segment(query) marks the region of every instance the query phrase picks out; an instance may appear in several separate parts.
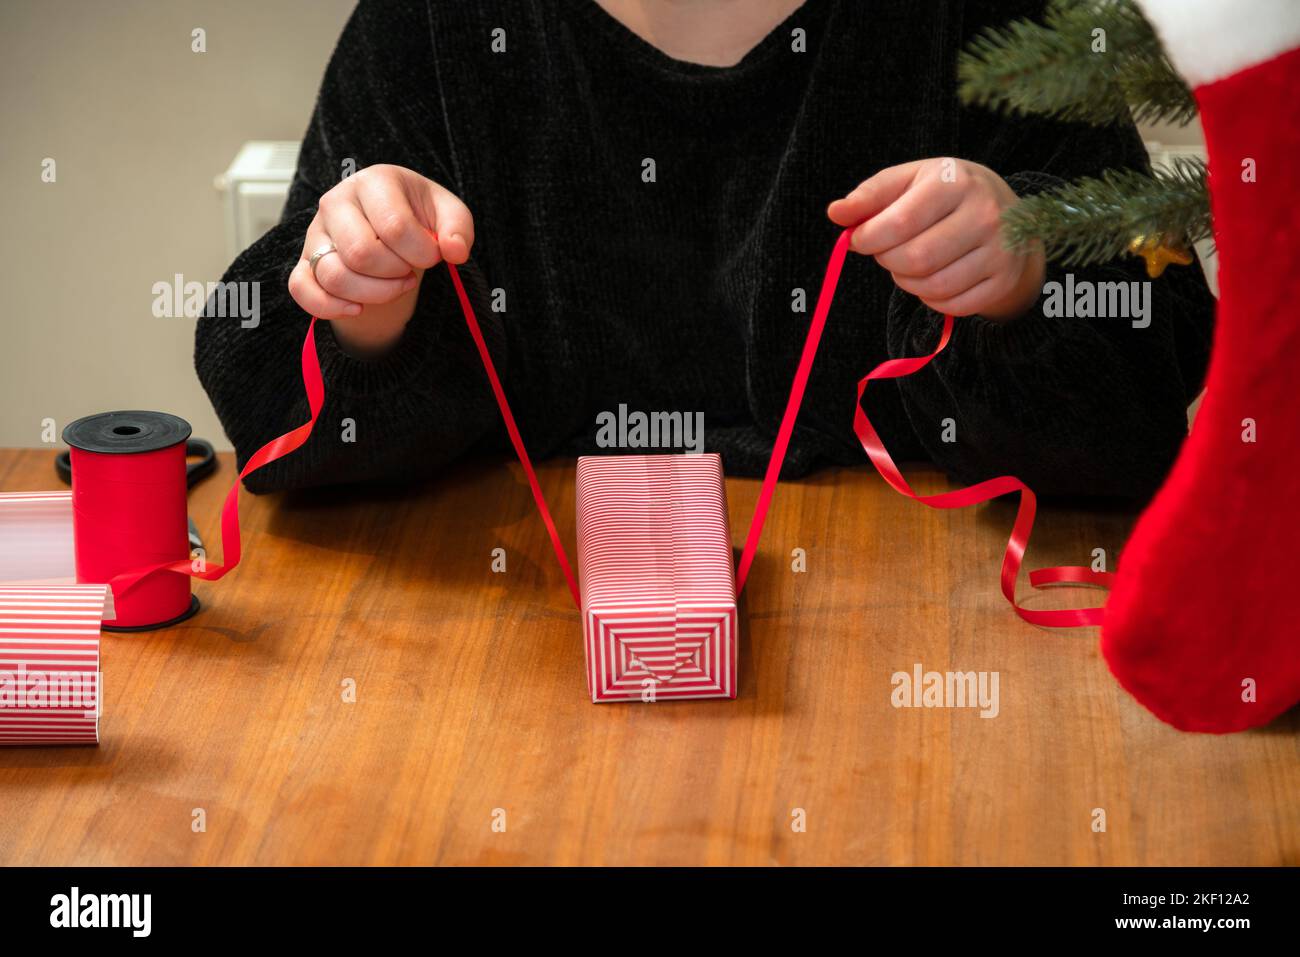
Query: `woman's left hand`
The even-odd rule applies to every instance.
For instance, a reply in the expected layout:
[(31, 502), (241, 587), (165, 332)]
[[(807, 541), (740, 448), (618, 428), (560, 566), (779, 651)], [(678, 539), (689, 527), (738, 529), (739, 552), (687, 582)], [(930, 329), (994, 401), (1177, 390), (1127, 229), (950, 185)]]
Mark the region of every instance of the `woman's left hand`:
[(919, 298), (935, 311), (959, 316), (977, 314), (999, 322), (1020, 317), (1038, 300), (1045, 277), (1045, 260), (1041, 249), (1009, 250), (1003, 243), (1001, 212), (1018, 202), (1018, 197), (997, 173), (981, 165), (957, 159), (933, 158), (884, 169), (829, 206), (828, 215), (834, 223), (847, 227), (859, 224), (852, 236), (851, 249), (874, 258), (891, 273), (896, 285)]

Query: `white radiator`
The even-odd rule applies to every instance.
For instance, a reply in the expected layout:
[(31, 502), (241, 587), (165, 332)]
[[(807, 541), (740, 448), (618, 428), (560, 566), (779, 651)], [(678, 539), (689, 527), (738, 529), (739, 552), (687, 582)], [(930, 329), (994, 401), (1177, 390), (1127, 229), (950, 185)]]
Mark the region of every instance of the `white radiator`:
[(232, 260), (279, 221), (296, 166), (300, 143), (296, 141), (251, 141), (244, 144), (226, 171), (216, 178), (215, 185), (223, 194), (228, 258)]

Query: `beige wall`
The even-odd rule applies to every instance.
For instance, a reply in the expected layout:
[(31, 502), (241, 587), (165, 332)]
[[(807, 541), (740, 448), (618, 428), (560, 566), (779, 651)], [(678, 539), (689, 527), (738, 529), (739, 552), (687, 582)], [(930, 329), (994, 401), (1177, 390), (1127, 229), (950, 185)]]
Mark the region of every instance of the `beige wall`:
[(1189, 145), (1204, 146), (1204, 138), (1199, 118), (1186, 127), (1179, 127), (1167, 124), (1148, 125), (1141, 130), (1146, 140), (1158, 142), (1166, 146), (1180, 146)]
[[(181, 273), (187, 281), (214, 282), (227, 266), (221, 199), (213, 184), (246, 139), (297, 139), (305, 127), (325, 62), (353, 4), (350, 0), (4, 0), (0, 5), (0, 176), (5, 199), (0, 237), (3, 303), (0, 307), (0, 446), (40, 446), (43, 420), (53, 419), (58, 430), (80, 415), (118, 408), (154, 408), (182, 415), (200, 435), (227, 446), (192, 369), (193, 320), (154, 318), (152, 285)], [(1195, 141), (1196, 131), (1153, 131), (1165, 143)], [(207, 32), (207, 53), (191, 53), (191, 31), (200, 26)], [(57, 162), (57, 182), (42, 183), (40, 165), (47, 156)]]
[[(0, 224), (0, 446), (40, 446), (42, 419), (53, 418), (59, 429), (81, 415), (118, 408), (154, 408), (182, 415), (200, 435), (226, 443), (193, 370), (193, 320), (154, 318), (152, 285), (181, 273), (186, 280), (217, 281), (227, 264), (221, 196), (212, 185), (246, 139), (298, 139), (305, 129), (321, 74), (354, 0), (4, 0), (0, 5), (0, 176), (5, 199)], [(206, 29), (207, 53), (191, 53), (191, 30)], [(57, 182), (41, 182), (41, 163), (48, 156), (57, 162)]]

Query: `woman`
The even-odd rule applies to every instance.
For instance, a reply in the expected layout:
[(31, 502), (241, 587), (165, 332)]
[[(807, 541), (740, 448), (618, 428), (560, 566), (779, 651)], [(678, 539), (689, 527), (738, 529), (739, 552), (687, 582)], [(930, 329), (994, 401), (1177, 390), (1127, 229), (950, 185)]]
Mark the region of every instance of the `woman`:
[[(1078, 175), (1147, 161), (1133, 126), (1098, 129), (961, 108), (955, 96), (955, 56), (980, 29), (1037, 10), (1041, 3), (881, 0), (542, 0), (458, 4), (447, 0), (361, 1), (328, 67), (281, 224), (238, 258), (225, 279), (262, 282), (262, 317), (255, 329), (218, 317), (199, 322), (195, 364), (240, 458), (307, 418), (296, 359), (309, 315), (314, 313), (328, 403), (307, 446), (249, 477), (250, 490), (426, 475), (473, 450), (506, 447), (496, 408), (441, 261), (458, 262), (532, 454), (597, 452), (598, 415), (619, 409), (703, 414), (705, 449), (721, 452), (730, 474), (760, 474), (767, 462), (828, 253), (841, 226), (858, 224), (852, 248), (875, 261), (850, 262), (841, 283), (783, 474), (864, 459), (851, 428), (854, 382), (882, 359), (931, 351), (945, 310), (963, 317), (946, 352), (916, 376), (872, 386), (867, 410), (895, 458), (926, 458), (965, 483), (1013, 472), (1041, 493), (1146, 496), (1160, 483), (1186, 432), (1185, 407), (1201, 387), (1213, 306), (1198, 269), (1173, 269), (1153, 285), (1151, 320), (1046, 318), (1039, 304), (1044, 282), (1064, 278), (1037, 253), (1005, 250), (998, 215), (1021, 197)], [(1136, 258), (1073, 272), (1077, 283), (1146, 279)]]

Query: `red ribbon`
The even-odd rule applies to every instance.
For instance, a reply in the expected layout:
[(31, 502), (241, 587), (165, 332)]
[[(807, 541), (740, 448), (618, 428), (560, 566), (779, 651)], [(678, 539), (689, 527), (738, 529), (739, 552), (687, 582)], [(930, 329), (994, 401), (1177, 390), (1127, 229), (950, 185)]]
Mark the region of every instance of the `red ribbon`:
[(535, 501), (546, 528), (559, 563), (576, 606), (581, 610), (581, 603), (578, 585), (545, 499), (542, 490), (518, 429), (494, 365), (487, 348), (478, 322), (455, 265), (448, 261), (447, 265), (469, 330), (483, 364), (513, 447), (523, 467)]
[[(1021, 501), (1001, 566), (1001, 591), (1019, 616), (1032, 624), (1059, 627), (1100, 625), (1104, 607), (1060, 610), (1028, 610), (1015, 601), (1016, 584), (1036, 512), (1036, 498), (1031, 489), (1014, 476), (997, 477), (967, 488), (930, 496), (919, 496), (912, 490), (889, 455), (860, 404), (868, 383), (877, 379), (899, 378), (915, 373), (930, 363), (950, 343), (954, 317), (946, 314), (939, 343), (929, 355), (884, 361), (858, 383), (854, 430), (872, 463), (889, 485), (902, 494), (934, 509), (952, 509), (977, 504), (1017, 491)], [(119, 595), (148, 575), (166, 569), (206, 580), (218, 580), (239, 564), (241, 553), (238, 500), (239, 486), (247, 475), (303, 446), (310, 434), (324, 402), (324, 387), (315, 346), (313, 316), (302, 349), (302, 375), (311, 413), (309, 421), (260, 448), (246, 463), (223, 503), (221, 526), (224, 562), (198, 571), (187, 561), (158, 564), (118, 575), (111, 583)], [(737, 572), (737, 591), (745, 586), (754, 558), (850, 244), (852, 229), (845, 229), (837, 240), (830, 259), (756, 506)], [(456, 266), (447, 265), (465, 320), (481, 360), (512, 445), (520, 461), (575, 604), (581, 609), (579, 587)], [(1065, 583), (1110, 586), (1113, 574), (1072, 566), (1031, 571), (1030, 582), (1033, 587)]]
[[(1036, 496), (1020, 479), (1008, 476), (992, 479), (967, 488), (932, 496), (917, 496), (902, 476), (861, 407), (861, 399), (870, 380), (907, 376), (925, 367), (949, 344), (953, 327), (953, 317), (946, 314), (940, 342), (931, 354), (921, 357), (887, 360), (858, 382), (854, 430), (875, 467), (896, 491), (932, 508), (943, 509), (973, 505), (1013, 492), (1021, 492), (1020, 504), (1002, 564), (1001, 591), (1021, 618), (1035, 625), (1073, 627), (1101, 624), (1104, 608), (1029, 611), (1015, 601), (1015, 587), (1036, 512)], [(738, 593), (746, 583), (775, 490), (851, 240), (852, 229), (843, 230), (831, 255), (755, 509), (737, 572)], [(454, 265), (448, 264), (467, 324), (485, 368), (512, 443), (521, 462), (576, 605), (581, 608), (578, 589), (566, 555), (484, 341), (479, 325)], [(1113, 575), (1083, 567), (1058, 567), (1033, 571), (1029, 577), (1032, 587), (1066, 583), (1109, 586)]]
[(210, 581), (218, 580), (237, 566), (241, 558), (241, 539), (238, 508), (239, 489), (244, 478), (258, 469), (293, 452), (306, 442), (317, 420), (324, 402), (324, 386), (314, 339), (314, 330), (317, 320), (312, 317), (304, 342), (301, 357), (301, 371), (310, 411), (309, 421), (261, 447), (247, 462), (226, 496), (221, 515), (222, 563), (213, 565), (204, 563), (197, 569), (193, 560), (188, 560), (144, 566), (115, 576), (109, 583), (117, 597), (123, 595), (144, 578), (159, 571), (171, 571)]
[[(994, 478), (966, 488), (930, 496), (918, 496), (910, 487), (888, 453), (862, 407), (862, 399), (869, 382), (878, 379), (900, 378), (915, 373), (929, 364), (950, 342), (954, 323), (953, 316), (945, 315), (940, 341), (932, 352), (925, 356), (886, 360), (858, 382), (854, 422), (854, 431), (873, 464), (888, 484), (901, 494), (934, 509), (959, 508), (984, 502), (1015, 491), (1021, 493), (1017, 514), (1003, 559), (1000, 582), (1002, 593), (1019, 616), (1032, 624), (1055, 627), (1081, 627), (1101, 624), (1105, 607), (1057, 610), (1029, 610), (1018, 604), (1015, 597), (1017, 579), (1032, 530), (1036, 511), (1036, 495), (1020, 479), (1010, 476)], [(1096, 572), (1086, 567), (1060, 566), (1030, 572), (1030, 584), (1035, 588), (1055, 584), (1083, 584), (1109, 587), (1114, 573)], [(851, 239), (851, 230), (846, 229), (839, 238), (832, 254), (823, 288), (823, 296), (833, 296)]]
[(743, 590), (754, 558), (803, 398), (847, 251), (849, 230), (845, 230), (834, 248), (818, 297), (813, 316), (796, 371), (791, 390), (767, 468), (737, 571), (737, 593)]

